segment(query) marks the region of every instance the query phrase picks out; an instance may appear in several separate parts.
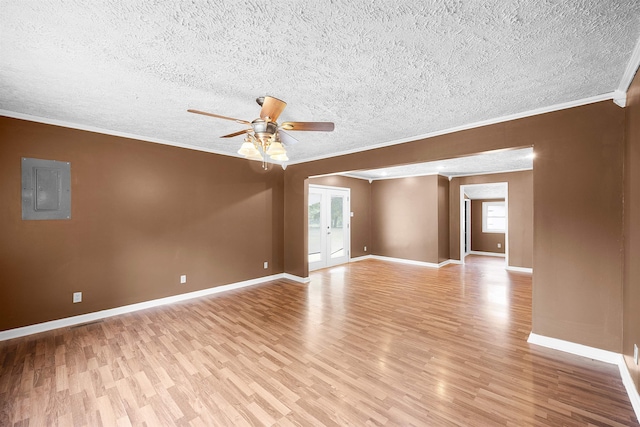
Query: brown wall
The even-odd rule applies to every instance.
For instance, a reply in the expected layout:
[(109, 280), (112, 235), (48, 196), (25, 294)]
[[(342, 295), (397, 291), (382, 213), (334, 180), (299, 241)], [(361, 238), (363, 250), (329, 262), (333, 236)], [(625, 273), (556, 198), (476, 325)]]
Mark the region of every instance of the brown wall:
[(325, 177), (309, 178), (308, 184), (350, 188), (350, 208), (353, 215), (351, 218), (351, 258), (369, 255), (371, 246), (371, 238), (370, 234), (371, 226), (371, 184), (366, 180), (334, 175)]
[(636, 74), (635, 78), (627, 94), (626, 121), (625, 179), (624, 196), (624, 212), (625, 260), (623, 290), (624, 304), (623, 343), (622, 350), (627, 366), (636, 385), (636, 389), (640, 390), (640, 369), (633, 360), (633, 344), (640, 346), (640, 201), (640, 75)]
[[(305, 182), (307, 177), (350, 170), (366, 169), (436, 160), (501, 149), (533, 146), (537, 156), (534, 162), (534, 253), (533, 331), (538, 334), (618, 352), (622, 349), (622, 183), (625, 111), (609, 100), (583, 106), (367, 151), (289, 166), (285, 172), (285, 271), (304, 277), (308, 275), (308, 266), (305, 254), (306, 225)], [(450, 254), (459, 253), (459, 231), (450, 240)], [(452, 206), (460, 200), (452, 197), (450, 201), (452, 224), (459, 220), (459, 210), (455, 211)], [(457, 229), (450, 224), (450, 230)]]
[(437, 202), (438, 206), (438, 262), (440, 263), (449, 260), (449, 253), (450, 249), (449, 244), (449, 219), (450, 215), (449, 210), (449, 178), (442, 176), (438, 176), (438, 198)]
[(534, 206), (533, 191), (533, 182), (534, 170), (508, 173), (492, 174), (453, 178), (450, 184), (450, 241), (451, 249), (450, 253), (451, 259), (460, 260), (460, 185), (508, 182), (508, 211), (509, 219), (508, 223), (509, 231), (508, 259), (509, 265), (513, 267), (532, 268), (534, 244), (533, 235)]
[[(622, 343), (622, 222), (624, 123), (624, 110), (610, 102), (536, 117), (539, 129), (549, 129), (540, 132), (534, 146), (534, 226), (533, 331), (538, 334), (621, 353)], [(552, 115), (557, 115), (558, 120), (551, 120)], [(578, 114), (582, 109), (586, 114)]]
[[(276, 168), (263, 175), (256, 163), (181, 149), (0, 117), (0, 236), (0, 266), (1, 270), (0, 330), (280, 272), (283, 264), (286, 272), (304, 277), (308, 275), (306, 252), (306, 193), (308, 176), (442, 159), (500, 149), (533, 146), (537, 156), (534, 171), (533, 331), (539, 334), (618, 352), (629, 354), (628, 344), (638, 339), (638, 272), (632, 261), (638, 258), (637, 199), (638, 97), (637, 81), (630, 93), (630, 106), (624, 110), (608, 101), (388, 147), (290, 166), (284, 173), (284, 197), (282, 193), (282, 171)], [(21, 156), (71, 161), (72, 167), (72, 221), (21, 221), (20, 216), (20, 160)], [(625, 145), (625, 113), (629, 117), (627, 129), (625, 238), (623, 246), (623, 153)], [(459, 197), (450, 197), (450, 231), (459, 219)], [(71, 304), (71, 291), (85, 291), (83, 304)], [(450, 254), (459, 253), (459, 235), (450, 237)], [(188, 285), (176, 285), (179, 274), (188, 274)], [(623, 301), (623, 247), (626, 259)], [(270, 260), (270, 270), (261, 270), (264, 260)], [(450, 194), (456, 194), (454, 180), (450, 184)], [(623, 304), (625, 330), (623, 347)]]
[(374, 181), (371, 185), (372, 193), (372, 248), (375, 255), (433, 263), (439, 263), (438, 208), (439, 189), (437, 175), (406, 178), (379, 180)]
[[(264, 173), (256, 162), (94, 133), (0, 117), (0, 287), (0, 330), (7, 329), (169, 296), (283, 272), (283, 171), (278, 167)], [(72, 193), (72, 220), (26, 221), (21, 220), (21, 157), (67, 161), (71, 163)], [(74, 291), (83, 291), (83, 303), (71, 304)], [(187, 274), (187, 284), (179, 284), (180, 274)], [(263, 270), (263, 261), (269, 261), (269, 269)]]
[[(504, 199), (477, 199), (471, 201), (471, 250), (476, 251), (498, 253), (505, 253), (505, 233), (489, 233), (483, 232), (483, 202), (496, 201), (504, 201)], [(531, 229), (533, 224), (531, 220)], [(500, 244), (500, 248), (498, 248), (498, 244)], [(531, 247), (533, 246), (531, 242)]]

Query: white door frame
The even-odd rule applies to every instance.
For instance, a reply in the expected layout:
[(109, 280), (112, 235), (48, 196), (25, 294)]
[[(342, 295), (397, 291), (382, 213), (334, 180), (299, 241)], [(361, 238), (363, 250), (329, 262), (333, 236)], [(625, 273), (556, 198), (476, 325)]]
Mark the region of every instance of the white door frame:
[(463, 198), (464, 207), (462, 212), (464, 213), (464, 220), (465, 222), (462, 229), (465, 233), (466, 237), (466, 243), (463, 238), (463, 241), (465, 250), (463, 250), (466, 257), (471, 251), (471, 237), (472, 233), (471, 214), (471, 200)]
[[(498, 182), (494, 183), (470, 184), (460, 185), (460, 261), (464, 264), (465, 255), (464, 236), (464, 224), (465, 218), (464, 205), (465, 201), (464, 201), (465, 188), (479, 185), (486, 186), (490, 185), (493, 186), (503, 186), (505, 190), (505, 214), (506, 218), (505, 241), (505, 266), (509, 266), (509, 223), (508, 182)], [(471, 251), (470, 246), (468, 251)]]
[[(319, 191), (328, 198), (330, 210), (330, 200), (332, 195), (340, 194), (346, 197), (346, 201), (343, 207), (343, 225), (345, 229), (344, 238), (344, 247), (345, 253), (344, 257), (336, 258), (331, 258), (330, 254), (325, 253), (320, 262), (309, 263), (309, 271), (350, 262), (350, 235), (351, 231), (350, 222), (350, 188), (309, 184), (309, 194), (313, 190)], [(321, 239), (322, 250), (324, 251), (331, 246), (327, 241), (327, 235), (331, 233), (322, 230)], [(305, 256), (309, 257), (308, 248)], [(324, 229), (324, 224), (320, 226)], [(323, 215), (321, 212), (321, 219)], [(324, 218), (326, 220), (326, 215)]]

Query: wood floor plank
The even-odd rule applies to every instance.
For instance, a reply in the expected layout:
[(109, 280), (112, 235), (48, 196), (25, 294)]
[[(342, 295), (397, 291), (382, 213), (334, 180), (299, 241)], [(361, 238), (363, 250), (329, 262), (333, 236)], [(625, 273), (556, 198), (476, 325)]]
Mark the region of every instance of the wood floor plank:
[(632, 426), (638, 423), (615, 366), (528, 344), (526, 340), (531, 328), (531, 274), (506, 272), (502, 259), (472, 256), (465, 265), (451, 265), (438, 269), (369, 260), (314, 272), (308, 285), (283, 280), (106, 319), (86, 325), (0, 342), (0, 425), (5, 426), (143, 426), (240, 426), (348, 426), (432, 425), (437, 426)]

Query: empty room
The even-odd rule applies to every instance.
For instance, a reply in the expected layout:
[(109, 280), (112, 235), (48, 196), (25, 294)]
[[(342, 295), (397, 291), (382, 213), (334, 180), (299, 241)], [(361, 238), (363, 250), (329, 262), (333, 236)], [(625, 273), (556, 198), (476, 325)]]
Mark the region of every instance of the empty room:
[(640, 97), (640, 4), (636, 1), (517, 2), (255, 2), (32, 1), (0, 0), (0, 426), (636, 426), (640, 417)]

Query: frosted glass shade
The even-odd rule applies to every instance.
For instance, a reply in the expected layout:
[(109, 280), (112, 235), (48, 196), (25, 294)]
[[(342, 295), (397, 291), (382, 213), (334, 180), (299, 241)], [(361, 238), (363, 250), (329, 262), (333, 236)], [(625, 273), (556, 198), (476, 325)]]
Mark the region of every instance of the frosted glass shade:
[(271, 156), (283, 154), (287, 153), (286, 152), (281, 142), (277, 141), (276, 141), (271, 144), (270, 145), (267, 151), (267, 154)]

